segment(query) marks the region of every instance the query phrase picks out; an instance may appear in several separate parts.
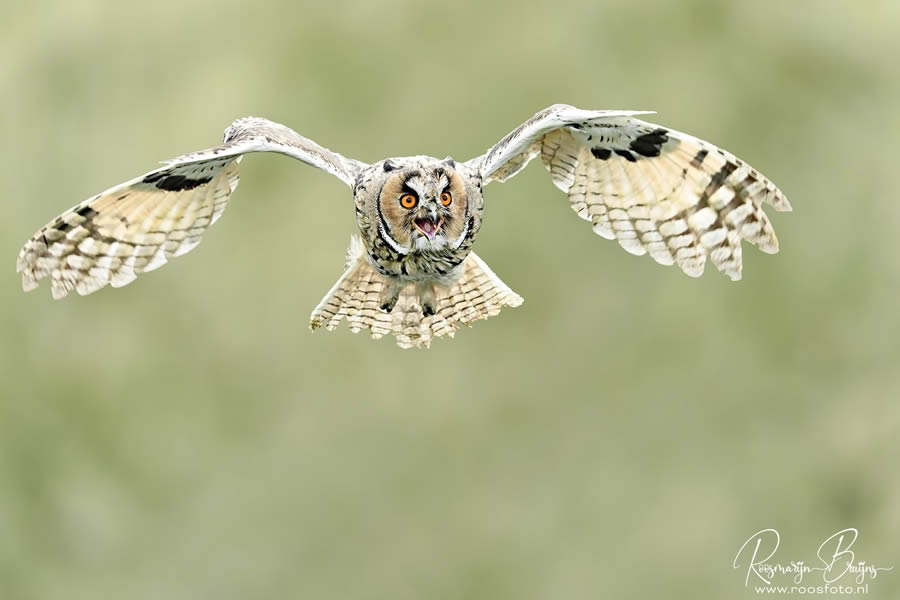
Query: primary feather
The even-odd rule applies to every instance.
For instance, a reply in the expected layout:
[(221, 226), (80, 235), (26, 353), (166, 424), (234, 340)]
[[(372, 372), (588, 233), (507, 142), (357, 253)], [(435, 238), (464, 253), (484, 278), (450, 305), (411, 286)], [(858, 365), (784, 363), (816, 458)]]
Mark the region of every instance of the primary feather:
[(708, 256), (716, 267), (734, 280), (741, 278), (741, 239), (745, 239), (769, 254), (778, 251), (778, 241), (762, 206), (767, 203), (779, 211), (791, 211), (790, 204), (777, 187), (760, 173), (730, 153), (698, 138), (634, 118), (636, 111), (587, 111), (557, 104), (537, 114), (507, 135), (484, 155), (469, 162), (479, 169), (486, 183), (509, 180), (539, 154), (555, 185), (567, 194), (571, 207), (580, 217), (591, 222), (594, 232), (607, 239), (616, 239), (625, 250), (636, 255), (648, 254), (661, 265), (677, 264), (687, 275), (701, 276)]
[(109, 285), (120, 287), (134, 280), (139, 274), (156, 269), (173, 257), (182, 255), (195, 247), (208, 227), (220, 217), (231, 194), (238, 184), (238, 163), (244, 154), (256, 152), (274, 152), (284, 154), (331, 173), (350, 186), (364, 164), (328, 150), (282, 125), (258, 117), (245, 117), (226, 128), (223, 145), (170, 159), (166, 166), (116, 186), (73, 207), (37, 231), (18, 254), (17, 267), (26, 291), (36, 288), (40, 280), (50, 277), (52, 296), (59, 299), (74, 291), (81, 295), (89, 294)]

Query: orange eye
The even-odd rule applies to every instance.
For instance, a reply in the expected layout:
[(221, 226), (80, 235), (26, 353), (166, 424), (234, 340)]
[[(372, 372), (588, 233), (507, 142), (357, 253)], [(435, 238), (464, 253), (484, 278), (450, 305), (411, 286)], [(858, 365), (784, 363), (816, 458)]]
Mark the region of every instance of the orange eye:
[(445, 207), (450, 205), (452, 201), (452, 197), (450, 192), (446, 191), (442, 193), (440, 197), (441, 203)]
[(417, 199), (415, 195), (411, 194), (404, 194), (400, 199), (400, 204), (405, 208), (410, 209), (414, 207), (417, 203)]

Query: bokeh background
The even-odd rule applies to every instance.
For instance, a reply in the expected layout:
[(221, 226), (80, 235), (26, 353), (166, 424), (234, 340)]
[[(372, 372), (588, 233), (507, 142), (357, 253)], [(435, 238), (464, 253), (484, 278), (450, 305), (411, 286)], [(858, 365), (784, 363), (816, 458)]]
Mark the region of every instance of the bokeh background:
[[(900, 4), (894, 1), (618, 2), (481, 3), (349, 2), (12, 1), (0, 6), (1, 197), (0, 368), (0, 599), (193, 598), (751, 598), (731, 561), (744, 540), (767, 526), (782, 533), (778, 559), (814, 562), (817, 545), (840, 528), (858, 527), (857, 560), (900, 567), (900, 344), (898, 237), (900, 207), (893, 182), (900, 138)], [(391, 340), (306, 330), (308, 314), (338, 276), (355, 222), (347, 189), (333, 177), (282, 157), (251, 156), (242, 165), (242, 182), (225, 215), (194, 252), (122, 289), (53, 302), (47, 285), (26, 296), (13, 270), (16, 253), (31, 233), (65, 208), (176, 155), (215, 144), (232, 119), (251, 113), (283, 122), (326, 146), (364, 161), (416, 153), (470, 159), (539, 109), (559, 101), (587, 108), (654, 109), (654, 121), (709, 139), (738, 154), (780, 184), (795, 212), (772, 215), (783, 251), (772, 257), (745, 246), (744, 281), (734, 284), (711, 268), (699, 281), (627, 254), (577, 219), (538, 163), (506, 185), (490, 186), (478, 252), (527, 303), (421, 351), (400, 351)], [(900, 573), (894, 570), (870, 583), (870, 599), (900, 596)]]

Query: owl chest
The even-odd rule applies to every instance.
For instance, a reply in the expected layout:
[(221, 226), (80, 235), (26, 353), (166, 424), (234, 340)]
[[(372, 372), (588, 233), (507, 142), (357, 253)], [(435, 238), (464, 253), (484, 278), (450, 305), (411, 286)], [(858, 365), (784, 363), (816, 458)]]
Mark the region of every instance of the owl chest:
[(376, 237), (370, 246), (368, 254), (370, 264), (381, 274), (390, 277), (409, 282), (425, 282), (450, 283), (456, 280), (461, 272), (460, 267), (470, 251), (472, 244), (466, 244), (458, 249), (439, 252), (413, 252), (402, 255)]

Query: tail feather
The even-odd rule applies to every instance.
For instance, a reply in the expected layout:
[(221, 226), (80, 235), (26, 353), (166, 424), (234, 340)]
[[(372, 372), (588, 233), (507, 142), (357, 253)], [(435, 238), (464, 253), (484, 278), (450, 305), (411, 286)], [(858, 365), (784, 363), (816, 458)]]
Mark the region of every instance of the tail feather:
[(471, 252), (464, 262), (462, 277), (450, 288), (436, 288), (435, 315), (423, 316), (421, 303), (413, 284), (402, 291), (392, 312), (388, 313), (380, 309), (381, 295), (386, 285), (384, 277), (375, 271), (367, 261), (361, 240), (355, 235), (351, 240), (347, 263), (344, 273), (312, 312), (310, 326), (313, 330), (323, 327), (333, 331), (344, 318), (353, 332), (368, 328), (373, 339), (378, 339), (387, 334), (393, 334), (401, 348), (428, 347), (434, 338), (446, 335), (453, 337), (459, 325), (497, 315), (504, 306), (517, 307), (523, 302), (522, 298), (503, 283), (477, 255)]

